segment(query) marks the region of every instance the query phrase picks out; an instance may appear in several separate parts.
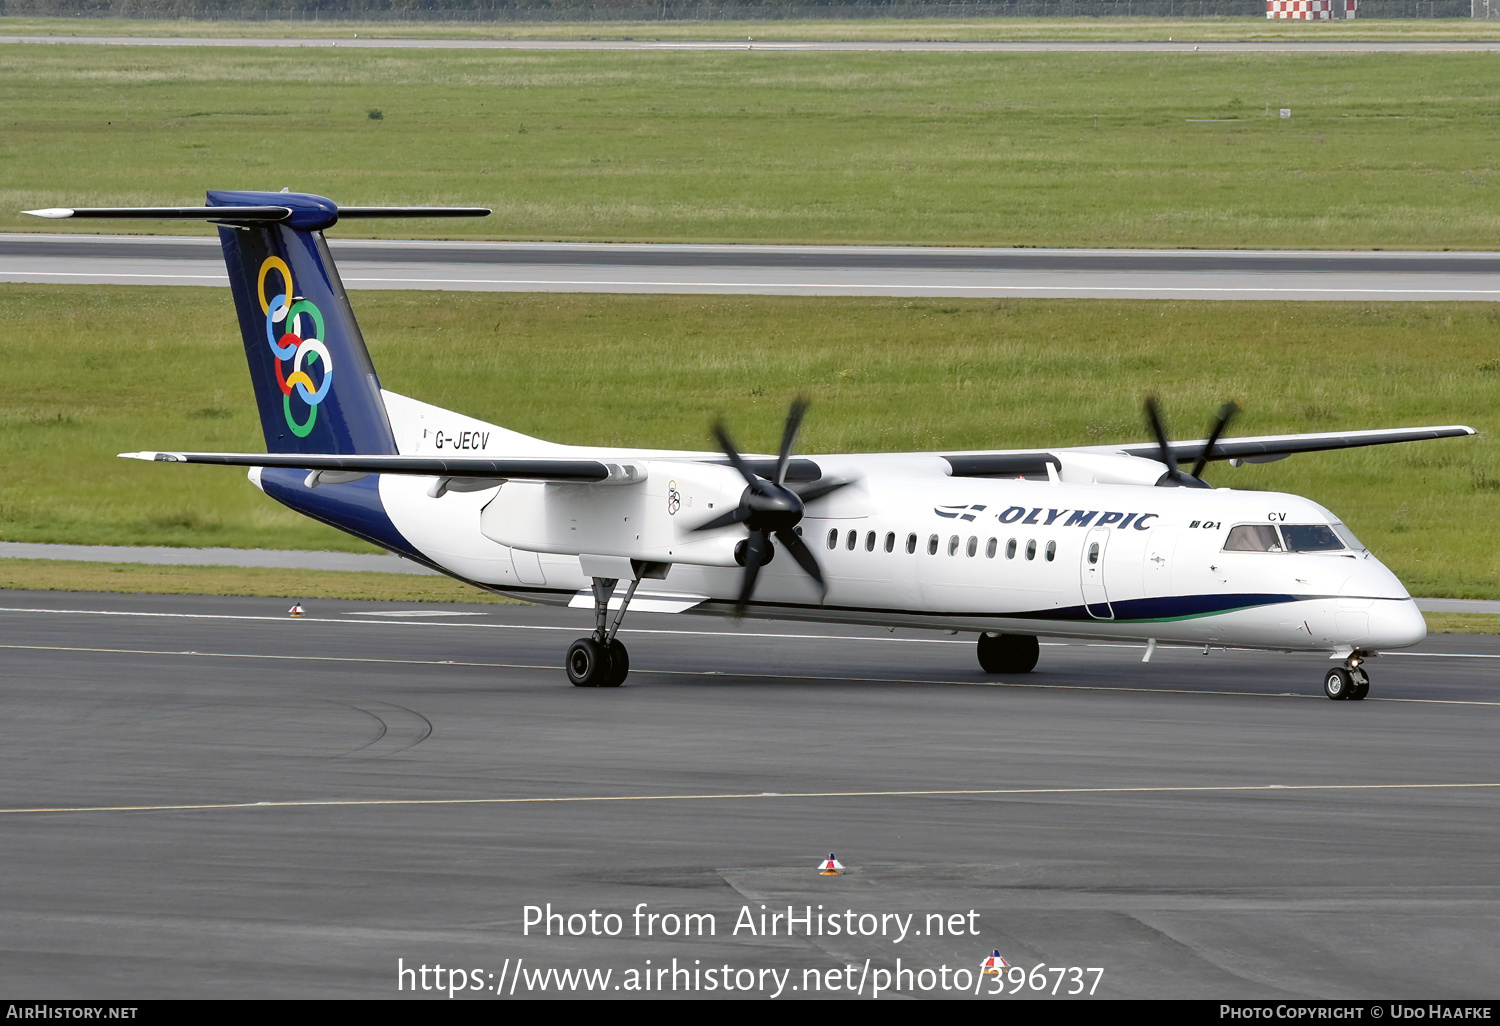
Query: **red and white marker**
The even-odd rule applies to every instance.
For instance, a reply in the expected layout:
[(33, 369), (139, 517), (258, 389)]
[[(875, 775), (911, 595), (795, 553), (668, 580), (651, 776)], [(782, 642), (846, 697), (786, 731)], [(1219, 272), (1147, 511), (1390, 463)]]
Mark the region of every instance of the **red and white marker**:
[(826, 860), (820, 864), (820, 875), (842, 875), (844, 868), (838, 861), (831, 852)]
[(304, 615), (305, 611), (299, 602), (290, 607), (289, 615), (293, 617), (300, 617)]
[(988, 957), (983, 960), (981, 967), (983, 975), (1001, 975), (1010, 965), (1001, 955), (997, 948)]

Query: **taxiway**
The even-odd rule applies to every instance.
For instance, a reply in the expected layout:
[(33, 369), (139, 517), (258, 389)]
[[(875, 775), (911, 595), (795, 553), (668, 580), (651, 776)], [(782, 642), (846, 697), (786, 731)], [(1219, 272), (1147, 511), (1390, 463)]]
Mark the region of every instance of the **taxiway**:
[[(1324, 700), (1319, 657), (1164, 649), (1143, 665), (1138, 647), (1048, 643), (1037, 673), (1007, 680), (979, 673), (968, 637), (632, 613), (625, 623), (633, 674), (620, 690), (573, 690), (558, 667), (568, 641), (586, 632), (583, 613), (539, 608), (310, 602), (308, 618), (288, 619), (285, 600), (6, 592), (0, 612), (4, 715), (0, 723), (0, 989), (36, 997), (397, 997), (397, 961), (497, 972), (504, 966), (630, 968), (671, 963), (824, 970), (846, 965), (973, 966), (995, 948), (1014, 964), (1103, 967), (1100, 997), (1489, 997), (1500, 947), (1499, 640), (1445, 635), (1372, 663), (1372, 697), (1361, 704)], [(885, 913), (978, 913), (978, 934), (955, 937), (754, 937), (727, 932), (744, 905)], [(712, 938), (525, 936), (523, 907), (551, 903), (555, 909), (713, 913), (719, 930)], [(850, 872), (821, 878), (814, 866), (833, 850)]]

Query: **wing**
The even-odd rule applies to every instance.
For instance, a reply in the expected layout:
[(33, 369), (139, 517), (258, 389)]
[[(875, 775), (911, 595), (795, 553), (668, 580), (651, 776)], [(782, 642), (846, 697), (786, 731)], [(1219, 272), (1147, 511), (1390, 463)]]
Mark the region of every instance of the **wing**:
[[(1294, 454), (1473, 435), (1477, 432), (1469, 426), (1451, 425), (1326, 433), (1312, 433), (1217, 439), (1206, 458), (1210, 461), (1237, 460), (1254, 463), (1278, 460)], [(1159, 459), (1162, 451), (1156, 442), (1116, 445), (1073, 447), (1051, 450), (1020, 450), (940, 454), (950, 465), (955, 477), (1046, 477), (1048, 465), (1059, 467), (1061, 453), (1087, 453), (1105, 455), (1121, 455), (1153, 460)], [(1180, 463), (1189, 463), (1199, 458), (1206, 439), (1168, 442), (1172, 455)]]
[(646, 480), (644, 465), (631, 460), (561, 459), (501, 459), (387, 455), (339, 455), (284, 453), (277, 454), (145, 451), (118, 454), (122, 457), (157, 462), (292, 469), (347, 474), (379, 473), (501, 481), (513, 480), (583, 484), (631, 484)]
[[(1475, 428), (1459, 425), (1369, 430), (1348, 432), (1258, 436), (1217, 440), (1207, 457), (1209, 461), (1240, 460), (1248, 462), (1270, 462), (1293, 454), (1475, 435)], [(1206, 439), (1168, 443), (1178, 462), (1190, 462), (1197, 459)], [(1153, 443), (1115, 447), (1111, 450), (1149, 459), (1159, 454), (1159, 448)]]

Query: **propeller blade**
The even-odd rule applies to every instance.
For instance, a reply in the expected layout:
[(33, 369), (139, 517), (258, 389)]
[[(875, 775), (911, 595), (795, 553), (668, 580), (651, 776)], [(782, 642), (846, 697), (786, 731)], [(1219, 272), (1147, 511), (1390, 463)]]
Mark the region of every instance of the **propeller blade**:
[(745, 563), (745, 573), (740, 594), (736, 604), (737, 615), (743, 612), (753, 594), (760, 567), (769, 561), (771, 553), (770, 538), (762, 532), (752, 531), (748, 536), (744, 553)]
[(749, 485), (754, 488), (757, 482), (757, 477), (752, 473), (744, 462), (738, 450), (724, 428), (722, 421), (715, 421), (712, 431), (721, 448), (729, 458), (733, 466), (738, 470)]
[(806, 400), (799, 396), (790, 406), (785, 426), (774, 479), (778, 486), (784, 485), (788, 463), (808, 405)]
[(1224, 404), (1219, 410), (1210, 434), (1195, 464), (1191, 473), (1193, 477), (1201, 479), (1202, 474), (1211, 456), (1212, 450), (1232, 419), (1239, 412), (1239, 407), (1231, 401)]
[(826, 480), (800, 485), (791, 486), (790, 489), (806, 504), (853, 483), (852, 481), (835, 478), (831, 478)]
[(1160, 461), (1167, 466), (1169, 472), (1176, 472), (1178, 465), (1172, 454), (1171, 449), (1161, 416), (1158, 404), (1154, 396), (1148, 395), (1145, 400), (1145, 411), (1148, 424), (1158, 444), (1160, 452)]
[(1169, 481), (1171, 486), (1205, 488), (1210, 486), (1196, 477), (1185, 474), (1181, 471), (1178, 460), (1171, 448), (1161, 416), (1159, 406), (1154, 396), (1148, 395), (1145, 401), (1145, 412), (1147, 421), (1159, 447), (1159, 461), (1165, 465), (1166, 471), (1159, 485)]
[(748, 506), (741, 504), (734, 509), (710, 520), (692, 529), (695, 532), (714, 530), (740, 523), (752, 516), (752, 511)]
[(793, 531), (778, 531), (775, 537), (792, 556), (805, 572), (815, 580), (822, 590), (826, 593), (826, 585), (816, 558), (800, 536)]

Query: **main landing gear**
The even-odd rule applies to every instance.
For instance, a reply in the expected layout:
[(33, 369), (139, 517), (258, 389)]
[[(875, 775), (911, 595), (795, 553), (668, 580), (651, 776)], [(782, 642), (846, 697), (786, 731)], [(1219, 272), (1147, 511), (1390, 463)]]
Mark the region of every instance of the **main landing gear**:
[(986, 672), (994, 674), (1013, 674), (1028, 673), (1036, 666), (1039, 656), (1039, 643), (1035, 636), (986, 633), (981, 633), (978, 640), (978, 658), (981, 666)]
[(1332, 700), (1363, 700), (1368, 693), (1370, 684), (1368, 673), (1362, 668), (1363, 657), (1360, 653), (1354, 653), (1347, 658), (1343, 666), (1330, 669), (1325, 677), (1324, 684), (1325, 696)]
[(566, 655), (565, 668), (570, 681), (575, 687), (618, 687), (623, 683), (629, 671), (629, 656), (624, 645), (614, 638), (639, 583), (639, 578), (631, 580), (613, 624), (609, 622), (608, 603), (619, 582), (616, 578), (591, 577), (596, 625), (592, 636), (575, 640)]

